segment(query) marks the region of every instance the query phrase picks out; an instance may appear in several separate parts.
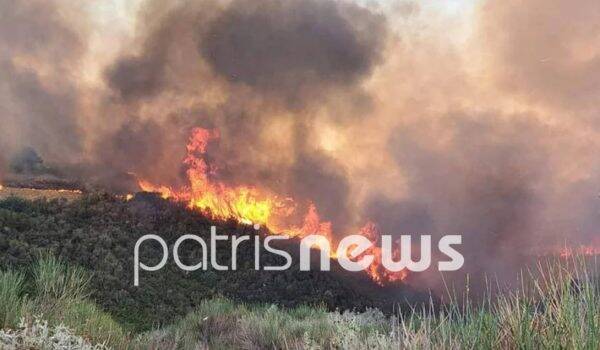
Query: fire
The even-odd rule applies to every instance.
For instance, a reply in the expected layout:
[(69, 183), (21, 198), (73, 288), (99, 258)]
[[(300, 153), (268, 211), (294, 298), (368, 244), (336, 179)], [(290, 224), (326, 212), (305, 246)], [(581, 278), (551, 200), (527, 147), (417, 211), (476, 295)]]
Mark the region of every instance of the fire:
[[(369, 254), (374, 256), (375, 258), (373, 262), (369, 267), (368, 273), (374, 281), (382, 285), (392, 282), (401, 281), (408, 277), (408, 271), (406, 270), (395, 272), (390, 271), (385, 268), (382, 263), (382, 254), (381, 247), (377, 244), (380, 234), (375, 224), (369, 221), (361, 230), (360, 233), (369, 239), (374, 245), (364, 253), (365, 255)], [(399, 250), (395, 249), (393, 257), (395, 259), (399, 259)]]
[(561, 248), (559, 254), (561, 258), (569, 258), (573, 256), (591, 256), (600, 255), (600, 245), (582, 245), (574, 248), (572, 247), (565, 247)]
[[(204, 157), (208, 146), (211, 141), (218, 139), (220, 135), (218, 131), (200, 128), (194, 128), (187, 146), (187, 155), (184, 162), (188, 169), (186, 173), (190, 185), (177, 189), (166, 186), (156, 185), (144, 180), (139, 180), (139, 186), (143, 191), (159, 193), (162, 197), (188, 203), (189, 207), (199, 211), (212, 218), (224, 220), (233, 219), (245, 224), (265, 226), (275, 234), (301, 238), (313, 234), (318, 234), (326, 237), (331, 245), (335, 242), (331, 223), (322, 220), (315, 205), (310, 203), (301, 225), (289, 224), (290, 218), (298, 209), (297, 203), (292, 198), (283, 198), (267, 190), (252, 186), (231, 186), (213, 179), (217, 169), (207, 164)], [(376, 245), (380, 235), (374, 224), (369, 223), (361, 230), (361, 234), (369, 238), (375, 245), (363, 254), (371, 254), (375, 256), (374, 262), (366, 271), (375, 282), (381, 285), (403, 280), (408, 276), (407, 271), (392, 273), (383, 268), (381, 261), (381, 248)], [(332, 251), (332, 258), (336, 257)]]
[(168, 198), (172, 198), (174, 193), (171, 190), (171, 189), (165, 186), (156, 186), (147, 181), (143, 180), (139, 180), (138, 183), (139, 186), (143, 191), (148, 192), (160, 193), (162, 198), (166, 199)]
[(582, 244), (566, 244), (566, 243), (547, 246), (533, 253), (540, 257), (549, 256), (556, 256), (565, 259), (575, 257), (596, 256), (600, 256), (600, 238), (596, 238), (589, 242)]
[(176, 190), (165, 186), (157, 186), (143, 180), (138, 181), (140, 188), (145, 191), (160, 193), (163, 198), (169, 198), (188, 202), (190, 207), (196, 209), (213, 218), (225, 220), (234, 218), (243, 223), (250, 224), (268, 225), (270, 218), (282, 202), (275, 196), (263, 193), (253, 186), (230, 187), (220, 182), (212, 181), (209, 176), (216, 171), (207, 165), (203, 157), (210, 141), (219, 138), (218, 132), (205, 129), (195, 128), (187, 146), (188, 155), (183, 162), (188, 166), (187, 175), (190, 185), (180, 190)]
[(330, 242), (333, 241), (332, 227), (330, 222), (322, 222), (318, 213), (317, 209), (315, 205), (311, 203), (309, 206), (307, 214), (305, 215), (303, 225), (300, 227), (280, 228), (277, 232), (281, 232), (289, 236), (294, 237), (299, 237), (301, 238), (311, 234), (316, 234), (321, 235), (328, 238)]

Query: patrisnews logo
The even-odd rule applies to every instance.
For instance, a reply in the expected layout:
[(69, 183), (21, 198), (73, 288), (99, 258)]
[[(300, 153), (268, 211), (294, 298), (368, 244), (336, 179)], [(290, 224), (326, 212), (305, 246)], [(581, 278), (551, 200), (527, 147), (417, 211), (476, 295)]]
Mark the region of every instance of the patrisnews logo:
[[(241, 243), (254, 239), (255, 243), (254, 266), (255, 270), (280, 271), (289, 269), (292, 265), (292, 257), (288, 252), (271, 246), (271, 242), (275, 240), (288, 240), (289, 236), (267, 236), (262, 239), (262, 245), (266, 251), (284, 258), (286, 262), (278, 266), (260, 266), (260, 254), (261, 238), (257, 235), (253, 237), (248, 235), (238, 236), (217, 235), (216, 226), (212, 226), (209, 245), (201, 236), (189, 234), (179, 237), (172, 247), (172, 256), (175, 263), (181, 270), (188, 271), (207, 270), (209, 267), (217, 271), (237, 270), (237, 248)], [(368, 253), (375, 244), (363, 235), (353, 235), (347, 236), (340, 240), (337, 249), (333, 251), (330, 242), (325, 236), (314, 234), (302, 238), (299, 245), (300, 253), (300, 271), (309, 271), (315, 267), (311, 263), (311, 249), (316, 248), (320, 251), (320, 263), (317, 267), (322, 271), (330, 271), (331, 256), (335, 256), (340, 266), (346, 270), (354, 272), (366, 270), (374, 263), (375, 255)], [(412, 237), (408, 235), (403, 235), (398, 238), (387, 235), (381, 235), (381, 265), (390, 272), (399, 272), (405, 270), (413, 272), (421, 272), (427, 270), (432, 265), (432, 240), (430, 235), (420, 235), (420, 252), (418, 261), (414, 261), (412, 257)], [(169, 258), (169, 249), (166, 241), (159, 236), (149, 234), (139, 238), (135, 245), (134, 252), (134, 285), (139, 286), (139, 270), (151, 272), (159, 271), (166, 265)], [(437, 247), (440, 253), (446, 256), (449, 260), (437, 262), (438, 271), (457, 271), (464, 265), (464, 256), (452, 246), (462, 244), (462, 235), (445, 235), (439, 239)], [(149, 266), (140, 261), (139, 253), (141, 245), (149, 241), (158, 242), (162, 248), (162, 257), (159, 263), (153, 266)], [(199, 262), (193, 265), (187, 265), (182, 262), (179, 255), (179, 247), (188, 240), (196, 243), (202, 254)], [(231, 265), (222, 265), (217, 262), (217, 241), (231, 241)], [(399, 254), (393, 254), (399, 250)]]

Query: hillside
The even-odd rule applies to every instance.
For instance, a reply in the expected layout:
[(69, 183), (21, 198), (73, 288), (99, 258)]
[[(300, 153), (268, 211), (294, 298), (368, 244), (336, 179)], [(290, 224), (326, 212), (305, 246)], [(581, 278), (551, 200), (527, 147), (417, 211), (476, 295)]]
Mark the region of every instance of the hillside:
[[(122, 322), (140, 330), (167, 323), (185, 315), (206, 299), (221, 296), (248, 303), (273, 303), (287, 308), (305, 304), (321, 305), (330, 310), (362, 310), (373, 306), (390, 313), (408, 301), (412, 303), (429, 300), (427, 294), (417, 292), (402, 284), (386, 288), (380, 287), (363, 274), (343, 271), (333, 262), (331, 272), (310, 271), (306, 272), (298, 271), (298, 242), (289, 242), (280, 248), (288, 250), (295, 259), (289, 271), (254, 271), (254, 245), (252, 240), (240, 245), (238, 249), (238, 271), (218, 272), (213, 270), (185, 273), (176, 266), (171, 257), (163, 269), (156, 272), (141, 272), (139, 288), (133, 286), (133, 256), (134, 246), (139, 237), (148, 234), (157, 234), (166, 240), (170, 247), (182, 234), (195, 234), (208, 239), (211, 225), (216, 225), (219, 234), (238, 235), (251, 235), (256, 233), (251, 227), (233, 222), (214, 222), (182, 205), (161, 199), (151, 194), (141, 193), (129, 201), (106, 194), (85, 195), (74, 200), (55, 199), (51, 200), (39, 199), (32, 201), (11, 197), (0, 201), (0, 265), (18, 269), (32, 264), (40, 253), (47, 251), (72, 264), (84, 267), (93, 273), (93, 297), (99, 305)], [(141, 261), (150, 266), (159, 261), (162, 251), (158, 244), (149, 243), (142, 246)], [(218, 261), (226, 265), (231, 259), (230, 243), (218, 243), (217, 248)], [(193, 246), (182, 245), (180, 251), (182, 261), (198, 261)], [(262, 266), (281, 264), (280, 257), (261, 250), (261, 262)]]

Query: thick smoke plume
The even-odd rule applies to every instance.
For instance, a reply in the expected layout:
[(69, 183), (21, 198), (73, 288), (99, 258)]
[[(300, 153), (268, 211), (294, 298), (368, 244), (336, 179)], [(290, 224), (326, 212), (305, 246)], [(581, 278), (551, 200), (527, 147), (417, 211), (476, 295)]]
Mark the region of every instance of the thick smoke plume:
[[(517, 1), (492, 0), (461, 3), (458, 11), (436, 3), (404, 1), (373, 3), (368, 8), (351, 1), (317, 0), (216, 1), (141, 1), (133, 7), (134, 26), (98, 40), (92, 34), (111, 25), (96, 20), (102, 4), (76, 5), (66, 1), (0, 1), (0, 158), (6, 163), (11, 155), (30, 145), (51, 163), (68, 163), (75, 173), (117, 189), (134, 190), (131, 174), (172, 186), (185, 185), (184, 147), (192, 127), (218, 128), (222, 137), (208, 149), (209, 161), (219, 169), (217, 178), (228, 183), (256, 185), (301, 201), (313, 201), (338, 234), (347, 234), (369, 219), (376, 222), (384, 234), (463, 234), (467, 272), (513, 277), (523, 260), (556, 245), (598, 242), (600, 222), (600, 146), (598, 110), (600, 55), (598, 47), (600, 3), (591, 0)], [(440, 289), (439, 277), (426, 274), (412, 277), (419, 283)]]
[[(369, 97), (360, 84), (381, 60), (386, 39), (386, 28), (382, 17), (354, 4), (317, 0), (288, 1), (275, 0), (259, 2), (235, 1), (223, 5), (191, 2), (158, 13), (152, 2), (146, 5), (153, 26), (141, 40), (139, 54), (126, 53), (107, 69), (106, 78), (115, 95), (126, 108), (136, 115), (140, 107), (159, 105), (161, 109), (166, 99), (177, 98), (185, 101), (185, 109), (166, 112), (176, 114), (158, 123), (153, 120), (140, 127), (142, 132), (133, 131), (129, 122), (124, 125), (125, 129), (116, 132), (117, 139), (103, 142), (126, 150), (122, 162), (125, 166), (134, 154), (141, 154), (136, 163), (146, 163), (134, 172), (155, 168), (162, 158), (172, 158), (172, 152), (164, 153), (168, 147), (160, 137), (166, 129), (176, 134), (171, 144), (180, 150), (189, 128), (195, 125), (218, 128), (223, 140), (212, 154), (224, 178), (233, 183), (261, 183), (279, 193), (315, 201), (324, 216), (332, 220), (336, 227), (347, 228), (350, 201), (348, 180), (342, 165), (314, 145), (311, 139), (315, 130), (314, 124), (320, 114), (330, 114), (340, 123), (360, 116), (350, 110), (367, 111), (370, 107)], [(345, 115), (335, 115), (339, 104), (345, 104)], [(109, 159), (115, 150), (109, 146)], [(177, 122), (181, 123), (181, 128), (173, 128)]]

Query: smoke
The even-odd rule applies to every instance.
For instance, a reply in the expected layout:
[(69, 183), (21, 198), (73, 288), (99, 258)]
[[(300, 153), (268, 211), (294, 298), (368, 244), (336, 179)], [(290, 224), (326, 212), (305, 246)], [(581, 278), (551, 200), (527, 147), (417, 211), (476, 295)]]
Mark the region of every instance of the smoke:
[[(369, 139), (384, 136), (384, 142), (372, 141), (356, 148), (386, 155), (372, 172), (371, 185), (363, 193), (363, 218), (376, 218), (384, 232), (421, 234), (433, 231), (434, 236), (459, 233), (463, 235), (463, 250), (467, 263), (461, 274), (483, 275), (503, 281), (514, 280), (526, 260), (552, 246), (590, 244), (598, 235), (597, 227), (600, 223), (598, 161), (592, 154), (598, 152), (598, 109), (592, 102), (597, 95), (598, 53), (596, 36), (588, 34), (597, 32), (598, 4), (590, 1), (544, 3), (489, 1), (473, 9), (474, 24), (466, 31), (459, 27), (448, 29), (452, 18), (439, 21), (456, 39), (448, 41), (437, 26), (425, 25), (419, 11), (411, 11), (401, 27), (406, 36), (397, 45), (381, 71), (383, 77), (406, 77), (402, 82), (376, 81), (373, 92), (380, 100), (389, 101), (376, 111), (378, 123), (370, 123), (376, 130), (368, 133)], [(439, 276), (419, 275), (413, 277), (415, 282), (441, 289)], [(356, 135), (364, 134), (367, 123), (358, 126)], [(413, 36), (410, 30), (414, 26), (420, 28), (418, 36)], [(359, 169), (370, 163), (366, 159), (359, 162)], [(459, 283), (464, 281), (464, 276), (454, 276)], [(558, 22), (570, 28), (564, 32)]]
[(595, 102), (600, 86), (600, 53), (597, 47), (600, 30), (597, 25), (600, 8), (600, 4), (594, 1), (555, 1), (549, 6), (547, 2), (537, 0), (522, 4), (517, 1), (489, 1), (484, 6), (481, 19), (481, 32), (488, 39), (487, 46), (494, 54), (490, 63), (496, 66), (494, 76), (500, 88), (529, 102), (578, 112), (575, 117), (584, 116), (596, 109)]
[[(368, 217), (375, 217), (383, 230), (388, 233), (408, 233), (416, 235), (431, 233), (438, 239), (442, 235), (460, 233), (463, 237), (462, 253), (467, 261), (477, 261), (477, 264), (468, 264), (462, 272), (480, 276), (485, 274), (505, 280), (516, 275), (519, 269), (535, 252), (529, 249), (544, 243), (540, 238), (552, 232), (542, 231), (536, 221), (545, 205), (544, 198), (550, 186), (543, 183), (545, 175), (550, 169), (548, 162), (549, 155), (544, 140), (550, 137), (550, 133), (539, 125), (526, 119), (520, 120), (500, 121), (497, 115), (467, 115), (456, 113), (437, 121), (440, 129), (436, 129), (427, 121), (415, 126), (399, 128), (389, 140), (388, 148), (397, 164), (404, 169), (408, 189), (401, 200), (395, 201), (377, 196), (371, 197), (366, 213)], [(447, 136), (442, 145), (431, 141), (440, 137), (440, 130)]]
[(3, 155), (0, 152), (0, 186), (5, 174), (6, 170), (6, 162)]
[[(105, 185), (131, 190), (128, 172), (157, 183), (185, 185), (184, 147), (192, 127), (219, 128), (221, 138), (208, 149), (209, 161), (219, 169), (218, 180), (231, 184), (257, 185), (306, 204), (314, 201), (323, 219), (332, 221), (335, 233), (347, 234), (368, 220), (375, 221), (384, 234), (463, 234), (466, 272), (512, 277), (527, 257), (561, 243), (585, 244), (595, 240), (600, 222), (600, 175), (598, 107), (595, 102), (599, 94), (598, 3), (590, 0), (541, 2), (489, 1), (455, 5), (408, 1), (382, 2), (363, 6), (352, 1), (316, 0), (216, 1), (141, 1), (135, 13), (135, 28), (91, 46), (94, 21), (100, 3), (91, 2), (91, 11), (69, 2), (57, 1), (0, 1), (0, 99), (0, 154), (4, 159), (30, 145), (46, 160), (81, 164), (86, 178), (99, 177)], [(433, 288), (442, 288), (439, 277), (425, 274), (412, 278)], [(96, 60), (96, 52), (112, 52)]]
[[(144, 34), (138, 39), (137, 52), (126, 52), (106, 69), (105, 78), (112, 92), (112, 99), (133, 115), (145, 114), (136, 121), (138, 129), (132, 130), (130, 121), (123, 123), (121, 128), (101, 141), (100, 156), (115, 162), (111, 165), (146, 176), (151, 171), (154, 179), (178, 183), (171, 175), (176, 166), (164, 167), (168, 172), (162, 177), (162, 165), (170, 160), (181, 161), (185, 136), (192, 126), (217, 127), (222, 135), (218, 146), (210, 152), (221, 179), (231, 183), (259, 183), (278, 193), (315, 203), (337, 228), (347, 228), (349, 213), (349, 185), (342, 166), (310, 141), (315, 131), (314, 122), (323, 115), (332, 115), (338, 124), (345, 123), (372, 108), (370, 98), (361, 85), (381, 60), (386, 40), (385, 20), (382, 16), (351, 3), (312, 0), (292, 1), (273, 0), (261, 2), (234, 1), (224, 4), (212, 2), (185, 2), (167, 9), (155, 2), (145, 3), (142, 12)], [(140, 110), (159, 110), (163, 115), (150, 115)], [(165, 110), (166, 103), (179, 103), (179, 107)], [(118, 145), (120, 156), (114, 157), (114, 145)], [(279, 155), (274, 155), (273, 147), (278, 147)], [(338, 111), (343, 111), (346, 115), (336, 115)], [(274, 138), (270, 133), (280, 133)]]
[(18, 151), (21, 147), (33, 146), (47, 157), (53, 159), (78, 156), (82, 146), (78, 120), (80, 94), (77, 87), (75, 70), (84, 51), (83, 32), (75, 30), (71, 24), (67, 22), (55, 1), (0, 1), (0, 74), (2, 78), (0, 84), (0, 148), (9, 152)]
[(233, 83), (244, 84), (264, 94), (280, 98), (292, 105), (314, 103), (330, 90), (351, 88), (369, 73), (380, 58), (382, 38), (385, 34), (382, 18), (354, 5), (328, 1), (307, 0), (301, 1), (287, 1), (273, 0), (253, 2), (239, 0), (231, 3), (211, 24), (200, 40), (200, 52), (216, 73)]

